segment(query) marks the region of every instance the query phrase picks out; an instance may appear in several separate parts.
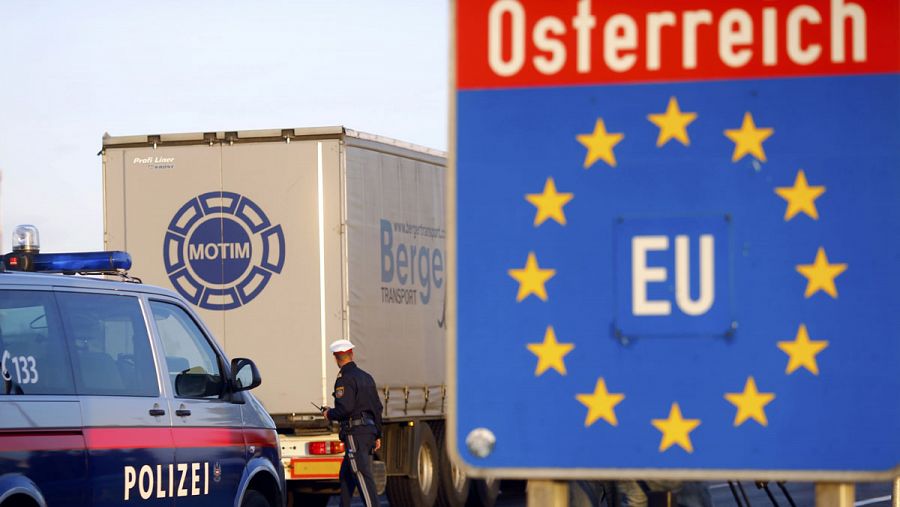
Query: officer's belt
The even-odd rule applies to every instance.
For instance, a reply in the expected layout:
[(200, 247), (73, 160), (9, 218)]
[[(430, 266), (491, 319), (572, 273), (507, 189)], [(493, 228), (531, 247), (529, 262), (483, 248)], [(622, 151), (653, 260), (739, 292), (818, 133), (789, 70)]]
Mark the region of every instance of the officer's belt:
[(361, 417), (363, 418), (351, 419), (345, 422), (341, 422), (341, 428), (347, 429), (358, 426), (374, 426), (375, 424), (374, 420), (366, 417)]

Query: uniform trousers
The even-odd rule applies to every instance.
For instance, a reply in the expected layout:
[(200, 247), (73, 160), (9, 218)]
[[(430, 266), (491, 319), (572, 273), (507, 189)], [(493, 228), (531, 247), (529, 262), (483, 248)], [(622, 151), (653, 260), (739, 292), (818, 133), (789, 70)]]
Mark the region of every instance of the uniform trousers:
[(375, 507), (379, 502), (372, 469), (372, 454), (376, 440), (374, 427), (368, 426), (354, 427), (350, 432), (342, 433), (342, 440), (345, 445), (345, 455), (341, 466), (340, 473), (341, 507), (349, 507), (355, 490), (359, 488), (361, 498), (367, 507)]

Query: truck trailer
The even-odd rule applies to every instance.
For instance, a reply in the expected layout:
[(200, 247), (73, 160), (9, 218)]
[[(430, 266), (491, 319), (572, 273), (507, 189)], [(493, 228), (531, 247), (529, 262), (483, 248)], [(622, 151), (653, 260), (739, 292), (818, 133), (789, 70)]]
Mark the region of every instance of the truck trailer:
[(104, 199), (104, 248), (128, 251), (133, 259), (132, 274), (150, 283), (172, 288), (193, 304), (229, 356), (253, 357), (264, 379), (256, 393), (277, 424), (289, 494), (295, 505), (324, 505), (338, 489), (338, 473), (344, 450), (334, 426), (328, 423), (314, 405), (333, 405), (332, 388), (338, 369), (327, 346), (337, 338), (354, 342), (357, 363), (375, 377), (384, 408), (383, 448), (376, 454), (375, 474), (393, 506), (494, 504), (499, 482), (470, 480), (450, 461), (444, 440), (447, 397), (445, 368), (446, 244), (444, 184), (446, 157), (443, 152), (340, 127), (104, 137), (102, 150)]

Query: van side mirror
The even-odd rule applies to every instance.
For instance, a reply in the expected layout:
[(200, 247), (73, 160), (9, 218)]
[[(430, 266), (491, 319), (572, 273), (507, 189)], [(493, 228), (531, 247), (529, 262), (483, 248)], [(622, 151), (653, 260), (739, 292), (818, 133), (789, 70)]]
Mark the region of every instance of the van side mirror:
[(257, 367), (251, 359), (245, 358), (234, 358), (231, 362), (232, 384), (234, 392), (236, 392), (253, 389), (261, 384), (261, 377)]

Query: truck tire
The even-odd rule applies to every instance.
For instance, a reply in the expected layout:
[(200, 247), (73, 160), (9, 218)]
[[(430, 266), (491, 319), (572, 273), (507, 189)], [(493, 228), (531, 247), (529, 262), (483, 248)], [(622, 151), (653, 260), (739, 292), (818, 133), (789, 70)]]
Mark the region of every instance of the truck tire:
[(439, 481), (438, 475), (439, 465), (439, 454), (434, 436), (428, 424), (423, 423), (416, 425), (416, 435), (415, 442), (416, 456), (415, 465), (418, 473), (416, 478), (401, 476), (388, 478), (387, 493), (391, 505), (399, 507), (433, 507), (437, 497)]
[(439, 471), (439, 484), (437, 502), (438, 507), (464, 507), (470, 492), (470, 481), (462, 469), (458, 468), (450, 458), (450, 454), (447, 448), (445, 426), (444, 422), (435, 422), (432, 426), (440, 454)]
[(472, 490), (465, 507), (494, 507), (500, 492), (501, 479), (478, 479), (472, 481)]

